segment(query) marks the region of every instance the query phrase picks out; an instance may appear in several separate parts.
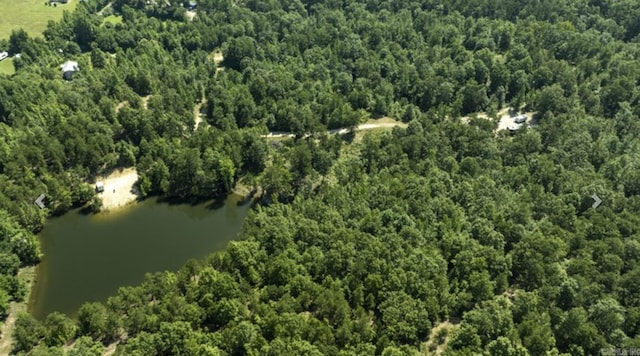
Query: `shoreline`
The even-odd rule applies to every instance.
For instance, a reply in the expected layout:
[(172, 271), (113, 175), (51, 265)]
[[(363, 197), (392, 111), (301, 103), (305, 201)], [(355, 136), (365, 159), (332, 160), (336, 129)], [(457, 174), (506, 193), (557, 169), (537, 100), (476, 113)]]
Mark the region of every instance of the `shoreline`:
[[(18, 273), (18, 278), (25, 284), (26, 292), (23, 301), (19, 302), (11, 302), (8, 309), (6, 318), (0, 326), (0, 355), (6, 355), (10, 354), (13, 347), (13, 335), (15, 324), (17, 317), (20, 313), (33, 313), (38, 292), (35, 289), (38, 277), (37, 270), (41, 267), (42, 261), (36, 265), (21, 268)], [(101, 198), (106, 192), (107, 186), (114, 190), (114, 186), (119, 187), (130, 188), (125, 190), (126, 194), (117, 194), (117, 187), (115, 194), (108, 207), (104, 207), (95, 216), (100, 220), (112, 218), (121, 214), (119, 213), (126, 213), (140, 201), (137, 191), (134, 186), (138, 178), (135, 168), (129, 168), (113, 172), (103, 178), (99, 177), (95, 181), (103, 181), (105, 188), (105, 192), (98, 194)], [(224, 200), (231, 199), (234, 203), (239, 205), (255, 199), (256, 190), (239, 182), (229, 193)], [(201, 204), (208, 204), (213, 201), (208, 201)]]
[(105, 212), (119, 209), (131, 204), (139, 200), (139, 193), (136, 184), (138, 180), (138, 175), (136, 169), (133, 167), (117, 170), (104, 177), (97, 177), (95, 181), (103, 184), (103, 191), (97, 194), (97, 195), (102, 201), (100, 212)]
[(6, 318), (0, 327), (0, 355), (8, 355), (12, 350), (13, 337), (12, 336), (17, 315), (22, 312), (29, 312), (29, 306), (31, 301), (33, 286), (35, 285), (36, 273), (36, 269), (38, 265), (33, 266), (23, 267), (18, 272), (18, 277), (20, 280), (25, 282), (26, 291), (25, 296), (23, 301), (19, 302), (14, 301), (10, 303), (8, 312)]
[[(135, 185), (138, 180), (138, 175), (135, 167), (130, 167), (123, 169), (117, 170), (106, 176), (96, 177), (95, 182), (102, 182), (105, 188), (104, 192), (98, 194), (103, 203), (99, 213), (110, 213), (132, 205), (139, 200), (139, 193)], [(33, 306), (34, 289), (37, 276), (37, 269), (42, 261), (37, 265), (20, 268), (17, 275), (19, 280), (24, 282), (26, 290), (25, 295), (23, 300), (19, 302), (14, 301), (10, 302), (6, 318), (0, 326), (0, 355), (7, 355), (11, 353), (13, 346), (13, 333), (16, 319), (18, 314), (23, 312), (30, 313)]]

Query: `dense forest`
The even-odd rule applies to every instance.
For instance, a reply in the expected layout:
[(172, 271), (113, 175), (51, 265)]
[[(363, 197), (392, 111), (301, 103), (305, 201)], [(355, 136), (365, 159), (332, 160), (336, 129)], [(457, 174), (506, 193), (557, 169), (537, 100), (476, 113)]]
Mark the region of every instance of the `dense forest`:
[[(14, 55), (15, 75), (0, 77), (0, 312), (5, 314), (9, 302), (23, 299), (26, 287), (15, 277), (19, 267), (36, 263), (41, 257), (35, 236), (48, 217), (82, 206), (100, 207), (88, 180), (118, 167), (137, 167), (141, 193), (190, 201), (224, 197), (241, 178), (264, 189), (263, 197), (249, 215), (238, 240), (203, 261), (188, 261), (180, 271), (150, 274), (141, 286), (123, 288), (105, 303), (86, 303), (74, 320), (56, 312), (42, 321), (22, 313), (15, 322), (14, 353), (27, 355), (101, 355), (107, 345), (117, 345), (116, 355), (405, 355), (435, 353), (437, 344), (446, 342), (446, 355), (597, 355), (613, 348), (640, 350), (640, 110), (640, 4), (629, 0), (385, 1), (201, 0), (193, 16), (180, 3), (136, 0), (90, 0), (50, 25), (40, 38), (17, 29), (0, 46)], [(395, 117), (409, 125), (355, 139), (325, 135), (327, 128), (353, 127), (369, 117)], [(504, 107), (535, 112), (536, 127), (495, 135), (496, 121), (475, 117), (478, 111), (493, 117)], [(270, 130), (294, 132), (296, 139), (270, 144), (261, 136)], [(66, 59), (78, 61), (80, 69), (68, 83), (61, 77), (60, 66)], [(201, 109), (207, 124), (195, 128), (194, 110)], [(45, 192), (47, 208), (40, 210), (32, 201)], [(121, 16), (122, 24), (103, 21), (108, 15)], [(591, 207), (593, 193), (604, 201), (597, 209)], [(213, 58), (220, 51), (224, 59), (219, 68)], [(434, 329), (436, 342), (426, 342)], [(458, 118), (470, 114), (468, 124)]]

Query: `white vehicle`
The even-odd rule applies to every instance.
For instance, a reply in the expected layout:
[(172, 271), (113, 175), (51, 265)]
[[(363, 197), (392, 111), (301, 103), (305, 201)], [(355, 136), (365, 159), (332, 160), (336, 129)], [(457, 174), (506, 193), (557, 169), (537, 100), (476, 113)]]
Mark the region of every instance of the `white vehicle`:
[(522, 126), (521, 124), (512, 124), (507, 126), (508, 131), (513, 133), (514, 132), (518, 131)]
[(0, 52), (0, 61), (1, 61), (8, 57), (8, 52)]
[(516, 116), (514, 120), (515, 123), (520, 124), (525, 123), (527, 119), (526, 115), (521, 114), (521, 115)]

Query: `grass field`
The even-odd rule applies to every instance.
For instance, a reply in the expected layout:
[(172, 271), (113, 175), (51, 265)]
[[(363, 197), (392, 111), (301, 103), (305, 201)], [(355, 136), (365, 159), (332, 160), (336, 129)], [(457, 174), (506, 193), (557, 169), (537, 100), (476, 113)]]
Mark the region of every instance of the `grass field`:
[(8, 58), (1, 61), (0, 62), (0, 74), (5, 74), (10, 75), (14, 73), (15, 71), (13, 64), (13, 58)]
[[(110, 23), (114, 25), (121, 23), (122, 23), (122, 16), (110, 15), (106, 17), (105, 17), (103, 21), (103, 24), (108, 23)], [(1, 1), (3, 0), (0, 0)]]
[(49, 20), (56, 20), (61, 18), (63, 11), (73, 11), (79, 0), (72, 0), (67, 4), (59, 4), (55, 7), (45, 5), (45, 0), (23, 0), (19, 1), (11, 0), (0, 0), (0, 30), (0, 38), (8, 39), (12, 30), (22, 27), (33, 37), (41, 36), (42, 32), (44, 31)]

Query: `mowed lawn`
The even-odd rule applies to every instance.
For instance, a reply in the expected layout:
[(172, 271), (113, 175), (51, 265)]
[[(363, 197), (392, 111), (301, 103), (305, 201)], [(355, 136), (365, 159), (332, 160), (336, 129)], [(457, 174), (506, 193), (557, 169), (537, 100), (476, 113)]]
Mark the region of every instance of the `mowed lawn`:
[(15, 71), (13, 64), (13, 58), (8, 58), (1, 61), (0, 62), (0, 74), (3, 74), (12, 75)]
[(80, 0), (70, 0), (68, 4), (59, 4), (55, 7), (45, 5), (45, 0), (0, 0), (0, 38), (8, 39), (13, 29), (22, 28), (26, 30), (29, 35), (33, 37), (41, 36), (42, 32), (44, 31), (49, 20), (57, 20), (62, 17), (63, 11), (73, 11)]

